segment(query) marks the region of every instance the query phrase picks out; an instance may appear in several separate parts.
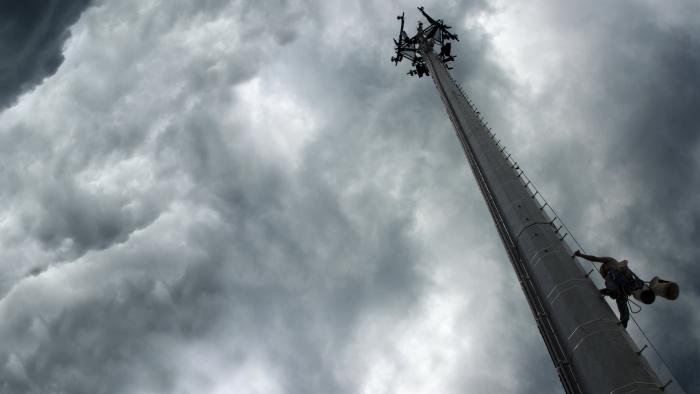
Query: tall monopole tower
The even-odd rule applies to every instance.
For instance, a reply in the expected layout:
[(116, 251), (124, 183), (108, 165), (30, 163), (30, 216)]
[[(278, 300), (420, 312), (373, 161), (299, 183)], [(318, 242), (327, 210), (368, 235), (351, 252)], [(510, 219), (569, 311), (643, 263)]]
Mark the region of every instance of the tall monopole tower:
[(562, 238), (560, 229), (534, 195), (519, 167), (504, 151), (492, 132), (487, 128), (470, 100), (451, 76), (448, 64), (454, 60), (451, 43), (459, 40), (442, 21), (431, 18), (423, 9), (418, 8), (427, 22), (425, 26), (420, 22), (416, 34), (409, 36), (404, 29), (404, 15), (397, 17), (401, 22), (399, 37), (395, 40), (396, 52), (392, 60), (396, 64), (407, 59), (411, 64), (410, 76), (431, 77), (446, 109), (522, 289), (565, 391), (569, 393), (657, 393), (663, 391), (663, 386), (611, 309), (601, 298), (598, 290), (586, 273), (572, 257), (572, 252)]

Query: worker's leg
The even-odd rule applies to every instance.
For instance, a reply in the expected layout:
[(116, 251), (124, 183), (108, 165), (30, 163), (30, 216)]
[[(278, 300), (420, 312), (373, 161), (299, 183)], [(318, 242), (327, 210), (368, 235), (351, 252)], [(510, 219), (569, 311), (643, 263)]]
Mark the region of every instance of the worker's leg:
[(629, 318), (629, 309), (627, 303), (627, 296), (617, 283), (613, 280), (611, 275), (608, 275), (605, 280), (606, 288), (601, 290), (601, 295), (607, 295), (616, 300), (619, 312), (619, 316), (622, 326), (626, 328)]
[(626, 328), (630, 316), (628, 307), (627, 302), (627, 297), (620, 295), (615, 299), (617, 304), (620, 316), (620, 321), (622, 326)]
[(609, 296), (614, 299), (616, 299), (618, 294), (619, 294), (619, 288), (618, 284), (614, 281), (612, 279), (610, 275), (608, 275), (605, 279), (605, 283), (606, 287), (604, 289), (600, 289), (600, 292), (601, 296)]

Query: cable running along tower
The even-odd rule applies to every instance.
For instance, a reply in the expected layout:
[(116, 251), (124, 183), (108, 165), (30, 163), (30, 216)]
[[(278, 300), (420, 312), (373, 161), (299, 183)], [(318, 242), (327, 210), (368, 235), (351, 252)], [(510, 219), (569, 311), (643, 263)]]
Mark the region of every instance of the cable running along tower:
[(608, 305), (602, 300), (596, 287), (572, 257), (572, 251), (563, 240), (559, 230), (533, 194), (517, 164), (511, 160), (493, 134), (485, 125), (478, 112), (450, 75), (448, 63), (456, 58), (451, 52), (451, 41), (459, 40), (441, 20), (434, 20), (419, 6), (420, 11), (429, 23), (425, 29), (420, 22), (416, 34), (411, 37), (404, 30), (404, 15), (396, 17), (402, 22), (398, 40), (394, 40), (396, 53), (391, 60), (396, 64), (407, 58), (413, 67), (407, 74), (414, 76), (430, 76), (444, 104), (518, 279), (544, 342), (555, 366), (562, 385), (567, 393), (660, 393), (664, 387)]

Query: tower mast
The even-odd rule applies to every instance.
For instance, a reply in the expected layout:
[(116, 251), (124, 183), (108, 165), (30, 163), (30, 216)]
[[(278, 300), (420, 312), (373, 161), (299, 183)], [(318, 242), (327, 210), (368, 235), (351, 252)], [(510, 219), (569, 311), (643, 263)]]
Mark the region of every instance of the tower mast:
[[(434, 20), (420, 7), (418, 8), (429, 24), (425, 29), (420, 22), (416, 34), (411, 38), (404, 30), (404, 15), (399, 16), (401, 28), (396, 46), (396, 54), (391, 60), (397, 64), (404, 59), (410, 60), (413, 67), (407, 74), (421, 76), (431, 76), (464, 151), (545, 344), (554, 364), (566, 393), (661, 393), (661, 387), (658, 379), (608, 305), (602, 300), (596, 287), (572, 257), (572, 252), (560, 236), (551, 219), (531, 193), (516, 166), (510, 162), (494, 136), (483, 123), (478, 113), (450, 75), (448, 63), (456, 58), (451, 53), (451, 41), (459, 40), (441, 20)], [(439, 45), (439, 53), (433, 50)]]

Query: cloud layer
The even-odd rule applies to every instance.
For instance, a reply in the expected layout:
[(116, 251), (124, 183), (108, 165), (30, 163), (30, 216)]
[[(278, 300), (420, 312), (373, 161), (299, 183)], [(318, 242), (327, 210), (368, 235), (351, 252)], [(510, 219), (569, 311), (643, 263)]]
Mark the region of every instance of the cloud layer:
[[(409, 78), (389, 62), (395, 15), (404, 9), (414, 26), (413, 5), (380, 2), (232, 1), (198, 2), (105, 1), (91, 8), (77, 1), (40, 19), (52, 26), (40, 41), (20, 45), (27, 57), (14, 59), (13, 69), (34, 70), (0, 90), (0, 106), (15, 105), (0, 114), (0, 230), (2, 275), (0, 279), (0, 386), (2, 392), (139, 393), (219, 393), (550, 392), (562, 390), (431, 80)], [(688, 392), (700, 384), (691, 368), (697, 363), (698, 284), (694, 259), (700, 214), (694, 199), (700, 181), (694, 171), (698, 164), (698, 32), (692, 23), (698, 10), (691, 3), (665, 7), (625, 1), (606, 9), (589, 4), (468, 2), (425, 4), (427, 10), (450, 21), (461, 38), (454, 75), (470, 92), (488, 120), (590, 252), (630, 258), (640, 275), (681, 279), (682, 299), (647, 307), (639, 317)]]

